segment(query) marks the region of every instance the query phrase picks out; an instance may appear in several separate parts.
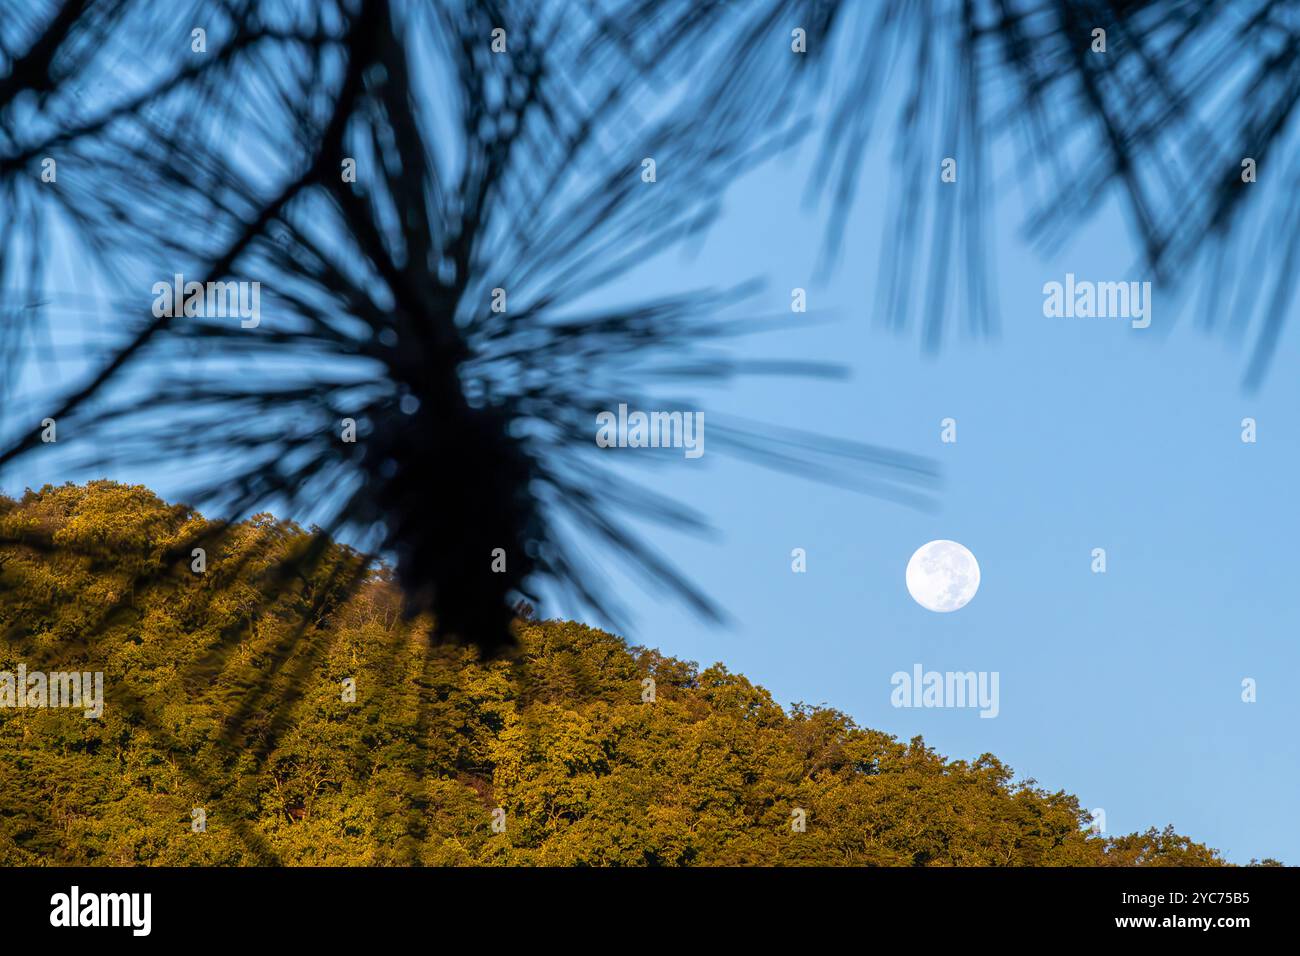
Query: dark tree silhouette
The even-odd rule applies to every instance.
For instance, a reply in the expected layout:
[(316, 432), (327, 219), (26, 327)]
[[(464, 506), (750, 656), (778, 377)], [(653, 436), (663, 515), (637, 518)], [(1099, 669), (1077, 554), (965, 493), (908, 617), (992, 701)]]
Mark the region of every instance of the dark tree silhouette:
[[(897, 163), (886, 188), (894, 201), (882, 244), (880, 313), (894, 327), (919, 318), (926, 348), (938, 348), (956, 300), (976, 335), (993, 330), (996, 307), (986, 283), (990, 243), (987, 203), (1013, 189), (1022, 195), (1028, 235), (1046, 249), (1059, 245), (1113, 199), (1124, 207), (1147, 269), (1173, 293), (1199, 299), (1205, 325), (1237, 339), (1255, 335), (1245, 384), (1260, 384), (1295, 296), (1298, 204), (1287, 187), (1294, 167), (1284, 158), (1298, 131), (1300, 8), (1288, 0), (1218, 3), (1177, 0), (788, 0), (638, 0), (614, 30), (662, 31), (661, 69), (679, 72), (706, 61), (694, 103), (712, 124), (739, 135), (795, 138), (820, 125), (820, 161), (808, 188), (828, 200), (827, 262), (835, 256), (871, 140), (892, 129)], [(960, 159), (959, 190), (941, 194), (937, 172), (943, 157)], [(1006, 141), (1012, 165), (994, 170), (991, 147)], [(806, 33), (806, 54), (791, 55), (794, 29)], [(1243, 180), (1245, 159), (1258, 163), (1258, 185)], [(1097, 29), (1106, 31), (1106, 52), (1093, 51)], [(920, 296), (913, 263), (926, 272)]]
[[(782, 145), (740, 125), (703, 136), (680, 83), (657, 70), (655, 50), (669, 38), (619, 29), (632, 12), (616, 2), (597, 10), (531, 2), (194, 4), (183, 13), (151, 0), (115, 3), (55, 5), (24, 17), (3, 39), (11, 90), (0, 106), (0, 186), (26, 204), (20, 216), (7, 216), (0, 262), (7, 308), (17, 313), (5, 390), (18, 400), (0, 462), (49, 451), (34, 423), (54, 418), (70, 451), (64, 467), (99, 468), (108, 460), (163, 463), (197, 472), (196, 501), (233, 516), (272, 506), (393, 557), (412, 611), (432, 610), (443, 633), (494, 651), (509, 643), (512, 601), (546, 578), (616, 622), (621, 610), (592, 555), (618, 555), (648, 584), (669, 588), (705, 616), (720, 613), (704, 592), (637, 537), (628, 519), (648, 516), (690, 529), (701, 517), (608, 469), (594, 447), (595, 414), (617, 406), (695, 410), (698, 400), (661, 391), (659, 383), (724, 380), (739, 374), (834, 374), (830, 365), (738, 361), (710, 344), (766, 324), (743, 312), (754, 286), (682, 292), (616, 307), (583, 305), (588, 295), (707, 224), (734, 172)], [(710, 448), (916, 503), (935, 479), (933, 465), (913, 456), (709, 415)], [(266, 320), (250, 329), (228, 316), (148, 314), (152, 284), (178, 274), (187, 280), (260, 282)], [(77, 294), (50, 293), (53, 233), (110, 294), (114, 315), (83, 305), (91, 282), (78, 275)], [(39, 163), (47, 155), (59, 161), (57, 182), (41, 182)], [(32, 379), (71, 352), (74, 371)], [(643, 182), (641, 159), (654, 158), (664, 181)], [(43, 369), (34, 342), (54, 340)], [(357, 442), (341, 440), (345, 419), (356, 423)], [(497, 288), (507, 297), (505, 312), (490, 309)], [(355, 161), (355, 183), (340, 170)]]

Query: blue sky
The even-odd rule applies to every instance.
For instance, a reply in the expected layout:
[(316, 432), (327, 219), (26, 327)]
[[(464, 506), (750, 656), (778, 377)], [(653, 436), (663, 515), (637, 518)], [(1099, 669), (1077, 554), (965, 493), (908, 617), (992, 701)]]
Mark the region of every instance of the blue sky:
[[(994, 206), (1000, 334), (989, 342), (950, 337), (938, 356), (923, 355), (918, 332), (890, 333), (874, 321), (877, 256), (893, 170), (879, 154), (867, 159), (840, 266), (826, 282), (815, 282), (825, 214), (803, 202), (810, 151), (754, 169), (730, 190), (720, 222), (691, 253), (669, 252), (609, 293), (628, 296), (768, 276), (755, 313), (788, 312), (791, 287), (809, 289), (810, 315), (789, 315), (790, 331), (757, 335), (737, 346), (747, 356), (838, 359), (854, 371), (848, 383), (755, 379), (710, 396), (706, 406), (934, 457), (945, 469), (939, 509), (929, 513), (779, 474), (715, 454), (654, 469), (654, 485), (705, 512), (718, 534), (705, 541), (650, 529), (649, 537), (734, 615), (731, 628), (719, 631), (659, 595), (623, 590), (637, 617), (631, 639), (704, 664), (721, 661), (769, 688), (780, 702), (825, 703), (903, 739), (917, 734), (949, 756), (968, 759), (990, 751), (1046, 788), (1075, 792), (1087, 808), (1104, 808), (1108, 833), (1170, 824), (1243, 863), (1256, 856), (1300, 860), (1294, 809), (1300, 802), (1300, 705), (1290, 689), (1300, 669), (1295, 549), (1300, 533), (1293, 487), (1300, 460), (1294, 417), (1300, 402), (1296, 337), (1286, 332), (1264, 387), (1249, 395), (1240, 386), (1246, 353), (1198, 331), (1195, 305), (1157, 288), (1151, 328), (1138, 331), (1121, 319), (1044, 318), (1042, 286), (1073, 271), (1081, 280), (1146, 279), (1118, 208), (1101, 209), (1056, 255), (1039, 255), (1020, 236), (1021, 211), (1011, 200)], [(911, 601), (903, 573), (913, 549), (936, 537), (960, 540), (976, 554), (984, 575), (978, 596), (956, 614), (932, 614)], [(1001, 714), (993, 720), (964, 709), (894, 709), (889, 677), (917, 663), (928, 669), (1000, 672)], [(1248, 415), (1258, 420), (1258, 443), (1242, 443), (1240, 421)], [(940, 420), (957, 419), (958, 443), (940, 443)], [(792, 573), (790, 551), (806, 548), (808, 572)], [(1107, 573), (1090, 570), (1095, 546), (1107, 549)], [(1258, 702), (1240, 700), (1245, 677), (1258, 681)]]

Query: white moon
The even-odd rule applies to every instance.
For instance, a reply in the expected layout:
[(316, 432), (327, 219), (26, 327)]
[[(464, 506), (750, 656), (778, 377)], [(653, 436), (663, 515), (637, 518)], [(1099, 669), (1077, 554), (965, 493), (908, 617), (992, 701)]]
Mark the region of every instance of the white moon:
[(964, 607), (975, 596), (980, 584), (980, 568), (972, 552), (956, 541), (942, 539), (929, 542), (916, 550), (908, 562), (905, 575), (907, 588), (914, 600), (923, 607), (934, 612), (952, 612)]

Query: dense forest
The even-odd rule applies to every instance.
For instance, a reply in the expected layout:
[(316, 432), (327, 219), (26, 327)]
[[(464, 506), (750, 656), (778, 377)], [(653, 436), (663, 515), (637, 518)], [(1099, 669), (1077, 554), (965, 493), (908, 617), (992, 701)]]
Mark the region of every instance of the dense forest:
[(405, 617), (393, 582), (346, 547), (266, 514), (226, 527), (164, 502), (147, 489), (102, 481), (29, 491), (19, 500), (0, 498), (0, 671), (102, 671), (103, 716), (89, 720), (79, 709), (0, 707), (0, 864), (571, 865), (1221, 865), (1220, 854), (1168, 828), (1117, 837), (1094, 835), (1077, 797), (1019, 781), (994, 755), (951, 761), (923, 744), (859, 727), (836, 710), (797, 704), (782, 709), (763, 688), (717, 664), (703, 669), (572, 621), (537, 621), (523, 608), (517, 652), (486, 662), (471, 648), (431, 644), (429, 620)]

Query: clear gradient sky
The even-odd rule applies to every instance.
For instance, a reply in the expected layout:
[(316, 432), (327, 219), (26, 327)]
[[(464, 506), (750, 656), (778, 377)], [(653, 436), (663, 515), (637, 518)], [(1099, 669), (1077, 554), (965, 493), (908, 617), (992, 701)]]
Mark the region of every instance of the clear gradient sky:
[[(780, 474), (714, 454), (655, 470), (654, 485), (707, 513), (719, 535), (706, 541), (651, 530), (651, 538), (734, 615), (733, 627), (721, 632), (658, 595), (624, 592), (638, 617), (632, 639), (705, 664), (718, 660), (769, 688), (780, 702), (825, 703), (903, 739), (919, 734), (944, 754), (965, 759), (990, 751), (1044, 787), (1076, 793), (1087, 808), (1104, 808), (1108, 833), (1170, 824), (1241, 863), (1265, 855), (1300, 864), (1300, 725), (1297, 568), (1300, 381), (1296, 320), (1289, 323), (1265, 385), (1253, 396), (1240, 386), (1246, 353), (1195, 329), (1197, 310), (1157, 288), (1151, 328), (1137, 331), (1123, 320), (1044, 318), (1042, 284), (1065, 276), (1115, 281), (1145, 278), (1119, 208), (1101, 209), (1057, 255), (1041, 257), (1021, 238), (1021, 211), (1010, 200), (995, 206), (1000, 333), (992, 342), (949, 337), (938, 357), (922, 354), (918, 330), (896, 335), (873, 322), (877, 259), (892, 174), (882, 150), (868, 159), (839, 269), (823, 284), (815, 281), (825, 216), (803, 202), (811, 151), (754, 170), (729, 191), (721, 220), (698, 248), (664, 255), (622, 286), (628, 296), (768, 276), (758, 313), (788, 311), (791, 287), (808, 288), (810, 316), (790, 315), (790, 332), (757, 335), (737, 346), (748, 356), (838, 359), (854, 370), (849, 383), (755, 379), (713, 397), (711, 407), (935, 457), (946, 472), (937, 512), (927, 513)], [(907, 595), (903, 571), (914, 548), (934, 538), (954, 538), (972, 549), (983, 568), (980, 592), (968, 607), (947, 615), (925, 611)], [(918, 663), (931, 670), (1000, 671), (1001, 714), (993, 720), (962, 709), (894, 709), (890, 675)], [(940, 420), (957, 419), (958, 443), (940, 443)], [(1258, 419), (1258, 443), (1242, 443), (1240, 420)], [(1107, 574), (1091, 573), (1092, 548), (1107, 549)], [(790, 570), (793, 547), (808, 550), (807, 574)], [(1258, 702), (1243, 703), (1241, 681), (1257, 680)]]

